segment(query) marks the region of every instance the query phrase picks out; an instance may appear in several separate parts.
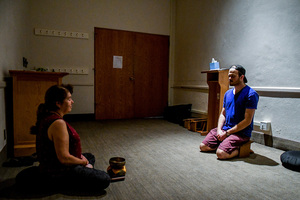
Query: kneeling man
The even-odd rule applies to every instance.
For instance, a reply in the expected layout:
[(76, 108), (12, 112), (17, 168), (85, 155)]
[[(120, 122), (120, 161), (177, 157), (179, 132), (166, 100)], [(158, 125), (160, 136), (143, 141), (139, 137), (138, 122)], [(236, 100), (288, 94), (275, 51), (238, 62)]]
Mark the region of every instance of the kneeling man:
[(250, 140), (252, 129), (253, 131), (253, 120), (254, 114), (258, 104), (259, 96), (256, 91), (247, 85), (246, 86), (247, 80), (245, 76), (246, 70), (240, 65), (234, 65), (229, 69), (229, 73), (228, 75), (230, 83), (230, 86), (234, 86), (234, 88), (230, 89), (225, 93), (224, 97), (223, 106), (218, 122), (218, 127), (211, 130), (205, 138), (200, 145), (200, 151), (213, 151), (217, 150), (216, 152), (218, 159), (228, 159), (234, 157), (238, 155), (240, 146)]

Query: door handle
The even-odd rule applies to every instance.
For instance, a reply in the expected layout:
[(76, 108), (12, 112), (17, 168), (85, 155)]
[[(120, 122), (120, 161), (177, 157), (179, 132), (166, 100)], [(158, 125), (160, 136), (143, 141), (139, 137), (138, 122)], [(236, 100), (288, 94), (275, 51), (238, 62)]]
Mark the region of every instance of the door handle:
[(128, 78), (132, 81), (134, 81), (136, 79), (133, 77)]

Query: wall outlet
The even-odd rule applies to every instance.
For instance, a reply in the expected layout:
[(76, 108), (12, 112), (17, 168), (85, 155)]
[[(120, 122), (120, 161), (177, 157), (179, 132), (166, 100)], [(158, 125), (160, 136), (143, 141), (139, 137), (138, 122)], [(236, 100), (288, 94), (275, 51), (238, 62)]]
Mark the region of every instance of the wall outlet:
[(269, 131), (271, 126), (271, 122), (262, 121), (261, 123), (260, 121), (260, 130), (267, 131)]

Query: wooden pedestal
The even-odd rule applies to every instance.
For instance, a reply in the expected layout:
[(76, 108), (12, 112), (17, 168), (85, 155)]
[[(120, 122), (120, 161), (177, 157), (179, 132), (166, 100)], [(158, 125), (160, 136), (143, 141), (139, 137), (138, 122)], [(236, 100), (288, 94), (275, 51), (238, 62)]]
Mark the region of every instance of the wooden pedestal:
[(35, 139), (36, 136), (30, 134), (30, 128), (35, 125), (36, 119), (36, 114), (39, 104), (44, 102), (45, 93), (48, 88), (53, 85), (62, 84), (62, 77), (69, 73), (42, 72), (29, 71), (15, 70), (9, 70), (10, 74), (13, 78), (13, 136), (14, 140), (13, 149), (13, 153), (14, 157), (25, 156), (29, 156), (33, 154), (36, 150)]
[(207, 129), (206, 134), (212, 129), (216, 127), (217, 127), (219, 115), (220, 115), (223, 105), (223, 101), (225, 92), (229, 89), (229, 82), (228, 75), (229, 69), (224, 69), (226, 70), (216, 70), (204, 71), (200, 73), (206, 73), (207, 75), (207, 83), (209, 87), (208, 108), (208, 114)]

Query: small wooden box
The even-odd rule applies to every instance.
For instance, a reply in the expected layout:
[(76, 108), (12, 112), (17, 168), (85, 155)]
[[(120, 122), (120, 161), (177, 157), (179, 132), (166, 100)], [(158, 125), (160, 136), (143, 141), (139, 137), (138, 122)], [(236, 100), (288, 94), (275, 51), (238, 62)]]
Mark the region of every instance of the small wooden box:
[(189, 118), (184, 120), (184, 127), (191, 131), (196, 132), (198, 132), (202, 134), (202, 132), (205, 132), (207, 124), (207, 119), (205, 118)]
[(250, 150), (251, 146), (251, 143), (254, 141), (249, 140), (248, 142), (244, 144), (240, 147), (239, 156), (240, 158), (249, 157), (249, 156), (251, 152), (251, 148)]

